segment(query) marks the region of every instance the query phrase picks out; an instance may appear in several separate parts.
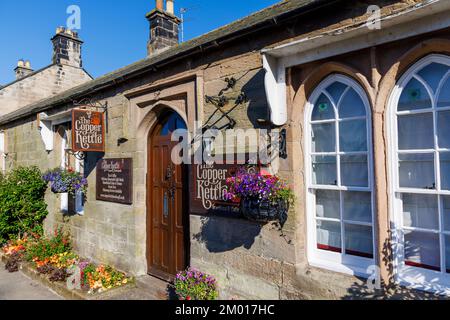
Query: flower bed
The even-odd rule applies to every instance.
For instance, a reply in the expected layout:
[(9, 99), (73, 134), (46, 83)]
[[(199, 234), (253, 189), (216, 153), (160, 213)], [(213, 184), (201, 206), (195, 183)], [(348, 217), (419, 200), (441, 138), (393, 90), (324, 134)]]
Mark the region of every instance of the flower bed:
[(6, 269), (11, 272), (17, 272), (21, 264), (27, 264), (39, 274), (45, 277), (51, 282), (66, 282), (68, 289), (73, 290), (80, 290), (85, 292), (90, 295), (103, 292), (126, 285), (132, 282), (134, 278), (129, 278), (122, 272), (116, 270), (109, 266), (92, 264), (89, 260), (83, 259), (73, 252), (72, 249), (69, 235), (58, 229), (52, 238), (41, 237), (37, 235), (27, 235), (18, 240), (9, 241), (2, 249), (3, 254), (6, 260)]

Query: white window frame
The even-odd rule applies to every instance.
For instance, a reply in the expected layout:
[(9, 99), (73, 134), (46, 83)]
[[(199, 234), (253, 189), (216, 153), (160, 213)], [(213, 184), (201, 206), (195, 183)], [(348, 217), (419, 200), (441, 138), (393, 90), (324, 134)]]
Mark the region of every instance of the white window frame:
[[(431, 93), (429, 86), (424, 82), (419, 81), (424, 85), (432, 99), (434, 134), (434, 149), (424, 150), (404, 151), (400, 151), (401, 155), (408, 152), (417, 153), (425, 152), (430, 153), (434, 153), (434, 162), (436, 181), (436, 190), (432, 190), (408, 188), (400, 188), (399, 179), (399, 164), (398, 157), (399, 153), (398, 140), (398, 115), (404, 115), (412, 112), (409, 111), (397, 111), (399, 101), (404, 88), (412, 78), (417, 76), (416, 73), (426, 66), (434, 62), (450, 66), (450, 56), (438, 54), (430, 54), (419, 61), (409, 68), (407, 72), (399, 79), (392, 93), (388, 103), (388, 118), (386, 122), (389, 146), (388, 150), (390, 163), (389, 170), (389, 176), (392, 183), (389, 183), (390, 205), (390, 218), (392, 229), (392, 238), (394, 257), (393, 266), (394, 264), (395, 281), (404, 286), (429, 292), (450, 295), (450, 274), (445, 274), (445, 250), (441, 203), (440, 196), (445, 195), (450, 195), (450, 191), (440, 191), (440, 173), (439, 152), (444, 151), (450, 151), (450, 149), (437, 149), (437, 118), (436, 116), (437, 110), (442, 111), (450, 110), (450, 108), (436, 108), (437, 101)], [(440, 253), (441, 271), (436, 271), (405, 265), (404, 260), (403, 224), (402, 208), (403, 204), (400, 196), (405, 193), (414, 194), (419, 194), (438, 195), (439, 221), (439, 230), (436, 230), (440, 237)], [(415, 110), (411, 113), (431, 112), (427, 109)], [(418, 228), (406, 228), (410, 231)], [(450, 71), (445, 75), (450, 78)], [(435, 96), (439, 97), (440, 89)], [(441, 85), (445, 83), (445, 78)], [(450, 231), (444, 234), (450, 234)]]
[[(67, 150), (70, 148), (69, 143), (68, 135), (66, 130), (64, 130), (64, 135), (61, 139), (61, 161), (60, 166), (62, 170), (66, 169), (68, 161), (68, 155)], [(80, 192), (76, 194), (76, 200), (75, 208), (76, 214), (80, 215), (84, 215), (83, 194)], [(62, 212), (68, 212), (68, 205), (69, 197), (68, 193), (61, 193), (61, 202), (60, 206)], [(75, 171), (79, 173), (81, 170), (81, 160), (75, 158)]]
[[(316, 267), (356, 276), (368, 277), (373, 274), (373, 267), (376, 263), (377, 255), (375, 213), (374, 171), (373, 158), (372, 121), (371, 109), (367, 94), (359, 84), (354, 80), (346, 76), (339, 74), (332, 74), (320, 83), (313, 92), (306, 105), (305, 110), (305, 153), (306, 181), (307, 241), (307, 256), (309, 264)], [(316, 186), (312, 184), (312, 154), (311, 150), (312, 138), (311, 120), (314, 104), (325, 89), (336, 81), (344, 84), (355, 90), (361, 98), (364, 104), (366, 111), (366, 116), (353, 118), (350, 119), (366, 118), (367, 126), (367, 145), (368, 151), (363, 153), (368, 155), (368, 188), (354, 187), (347, 187), (337, 186)], [(315, 189), (324, 190), (349, 191), (363, 191), (371, 193), (372, 207), (372, 224), (373, 258), (366, 258), (345, 254), (345, 235), (343, 231), (345, 221), (342, 216), (340, 217), (341, 228), (342, 253), (336, 253), (317, 249), (316, 203), (315, 194)], [(336, 134), (337, 143), (339, 143), (339, 126), (336, 126)], [(359, 152), (339, 152), (338, 155), (355, 154)], [(337, 174), (340, 175), (339, 156), (337, 162)], [(342, 198), (341, 200), (341, 216), (342, 214)]]

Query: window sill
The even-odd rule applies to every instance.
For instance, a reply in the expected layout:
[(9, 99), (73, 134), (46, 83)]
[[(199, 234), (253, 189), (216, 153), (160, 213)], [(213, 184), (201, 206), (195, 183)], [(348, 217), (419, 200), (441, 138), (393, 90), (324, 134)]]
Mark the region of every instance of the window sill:
[(420, 290), (423, 291), (439, 295), (450, 295), (450, 274), (444, 274), (438, 271), (428, 270), (411, 266), (404, 266), (399, 269), (398, 274), (396, 278), (396, 282), (400, 285), (410, 289)]
[(344, 274), (357, 277), (369, 278), (376, 269), (372, 267), (375, 265), (375, 261), (372, 259), (363, 258), (359, 257), (349, 257), (347, 261), (342, 262), (338, 262), (338, 260), (342, 260), (342, 256), (339, 254), (327, 253), (327, 255), (334, 255), (334, 261), (327, 259), (315, 258), (309, 259), (309, 265), (313, 267)]

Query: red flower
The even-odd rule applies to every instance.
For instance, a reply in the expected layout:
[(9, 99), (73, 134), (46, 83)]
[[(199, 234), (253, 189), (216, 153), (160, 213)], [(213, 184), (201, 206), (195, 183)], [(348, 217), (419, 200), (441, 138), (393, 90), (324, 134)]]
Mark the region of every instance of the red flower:
[(191, 298), (192, 297), (188, 296), (187, 295), (186, 300), (191, 300)]

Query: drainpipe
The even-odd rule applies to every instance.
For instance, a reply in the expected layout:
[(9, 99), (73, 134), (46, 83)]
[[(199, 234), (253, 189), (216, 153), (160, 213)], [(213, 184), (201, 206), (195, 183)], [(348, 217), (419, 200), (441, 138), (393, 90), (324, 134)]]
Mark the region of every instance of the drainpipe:
[(263, 67), (266, 73), (265, 76), (265, 90), (270, 113), (270, 120), (273, 125), (278, 126), (284, 126), (287, 122), (287, 114), (286, 91), (286, 81), (285, 68), (279, 64), (279, 60), (277, 58), (264, 53), (263, 56)]

